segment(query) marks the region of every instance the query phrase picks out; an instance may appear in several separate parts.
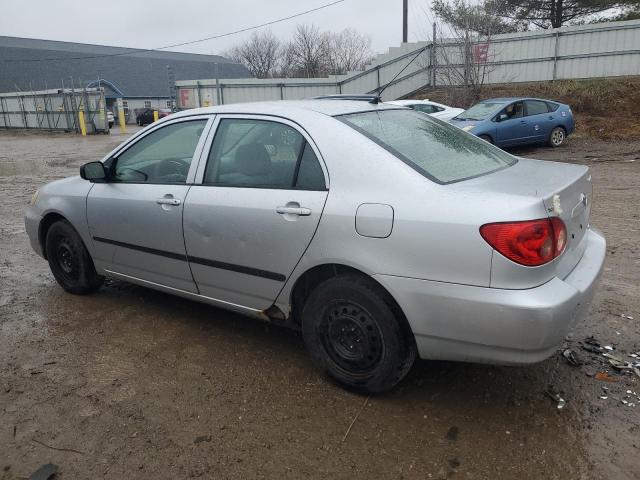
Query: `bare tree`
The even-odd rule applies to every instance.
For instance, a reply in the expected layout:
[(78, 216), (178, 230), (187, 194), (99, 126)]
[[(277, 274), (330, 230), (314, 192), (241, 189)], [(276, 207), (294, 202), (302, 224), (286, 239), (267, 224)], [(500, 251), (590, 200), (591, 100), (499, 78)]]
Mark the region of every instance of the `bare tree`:
[(270, 32), (253, 33), (249, 39), (227, 51), (226, 56), (239, 63), (245, 65), (254, 77), (265, 78), (277, 76), (286, 77), (319, 77), (331, 74), (341, 74), (353, 70), (363, 69), (373, 58), (370, 38), (352, 29), (346, 29), (338, 33), (323, 32), (313, 25), (298, 25), (292, 39), (284, 45)]
[(296, 76), (300, 76), (309, 78), (322, 76), (326, 74), (330, 40), (329, 35), (320, 31), (315, 25), (298, 25), (292, 39), (285, 48), (285, 52), (284, 56), (286, 63), (283, 69)]
[(494, 20), (496, 16), (494, 11), (490, 10), (487, 3), (472, 4), (467, 0), (434, 0), (434, 12), (439, 20), (447, 24), (452, 34), (452, 38), (436, 43), (437, 82), (446, 85), (457, 98), (457, 104), (463, 103), (468, 105), (476, 102), (481, 98), (483, 88), (494, 69), (492, 62), (495, 58), (496, 54), (492, 39), (495, 34), (503, 31), (503, 24)]
[(371, 40), (369, 36), (361, 34), (354, 30), (347, 28), (341, 32), (329, 34), (328, 56), (327, 60), (329, 73), (338, 75), (346, 73), (349, 71), (364, 69), (365, 65), (373, 60), (373, 54), (371, 48)]
[(257, 78), (266, 78), (274, 76), (277, 70), (282, 48), (280, 40), (270, 31), (254, 32), (248, 40), (230, 50), (226, 55), (231, 59), (246, 66), (250, 73)]

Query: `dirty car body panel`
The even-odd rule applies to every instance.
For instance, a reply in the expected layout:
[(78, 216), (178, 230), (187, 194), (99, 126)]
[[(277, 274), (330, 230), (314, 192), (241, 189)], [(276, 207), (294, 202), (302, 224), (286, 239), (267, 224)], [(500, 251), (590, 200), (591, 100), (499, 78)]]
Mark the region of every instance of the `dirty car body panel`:
[[(130, 183), (90, 182), (77, 177), (52, 183), (42, 188), (35, 203), (27, 209), (25, 220), (33, 248), (41, 254), (44, 239), (40, 231), (52, 213), (66, 218), (79, 233), (100, 273), (266, 319), (274, 309), (296, 324), (292, 297), (299, 280), (312, 270), (326, 266), (345, 268), (375, 281), (393, 298), (407, 322), (421, 358), (512, 364), (532, 363), (548, 358), (589, 304), (604, 262), (605, 238), (588, 223), (592, 196), (590, 175), (586, 167), (517, 158), (438, 120), (401, 107), (354, 101), (312, 100), (229, 105), (175, 113), (145, 129), (101, 160), (108, 167), (146, 137), (178, 123), (199, 121), (202, 125), (194, 141), (186, 128), (179, 140), (190, 144), (189, 159), (168, 160), (176, 169), (159, 168), (169, 181)], [(566, 225), (566, 245), (557, 257), (539, 266), (520, 265), (496, 250), (479, 232), (483, 224), (519, 222), (556, 217)], [(132, 160), (133, 170), (146, 167), (145, 158)], [(120, 173), (129, 181), (136, 172)]]

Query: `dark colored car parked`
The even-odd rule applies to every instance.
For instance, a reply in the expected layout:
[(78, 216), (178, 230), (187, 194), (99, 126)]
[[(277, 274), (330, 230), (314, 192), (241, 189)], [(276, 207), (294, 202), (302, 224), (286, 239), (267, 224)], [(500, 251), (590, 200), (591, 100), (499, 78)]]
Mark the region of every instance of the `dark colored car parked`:
[(534, 98), (496, 98), (482, 101), (450, 120), (450, 123), (489, 142), (501, 147), (538, 143), (546, 143), (553, 147), (559, 147), (575, 128), (575, 124), (571, 109), (568, 105), (549, 100)]
[[(142, 126), (150, 124), (154, 122), (154, 113), (153, 115), (154, 110), (150, 108), (145, 108), (137, 113), (136, 122), (138, 125)], [(165, 117), (171, 114), (171, 110), (165, 109), (158, 109), (158, 117), (161, 118)]]

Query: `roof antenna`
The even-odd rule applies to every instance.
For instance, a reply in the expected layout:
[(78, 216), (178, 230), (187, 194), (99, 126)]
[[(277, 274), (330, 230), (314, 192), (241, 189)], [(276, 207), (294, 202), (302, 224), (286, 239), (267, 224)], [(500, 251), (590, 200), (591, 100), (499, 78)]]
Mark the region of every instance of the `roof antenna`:
[(394, 77), (394, 78), (381, 88), (374, 97), (374, 98), (368, 102), (372, 104), (377, 104), (382, 101), (381, 96), (385, 89), (389, 86), (412, 64), (429, 46), (429, 43), (417, 52), (417, 53), (406, 66), (402, 68)]

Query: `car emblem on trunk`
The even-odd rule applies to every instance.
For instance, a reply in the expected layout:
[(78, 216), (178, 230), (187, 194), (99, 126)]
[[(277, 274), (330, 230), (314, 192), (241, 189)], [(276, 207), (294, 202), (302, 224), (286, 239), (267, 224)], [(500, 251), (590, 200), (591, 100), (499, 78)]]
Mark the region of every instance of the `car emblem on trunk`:
[(586, 208), (588, 205), (588, 198), (586, 194), (584, 193), (582, 193), (581, 196), (581, 201)]

